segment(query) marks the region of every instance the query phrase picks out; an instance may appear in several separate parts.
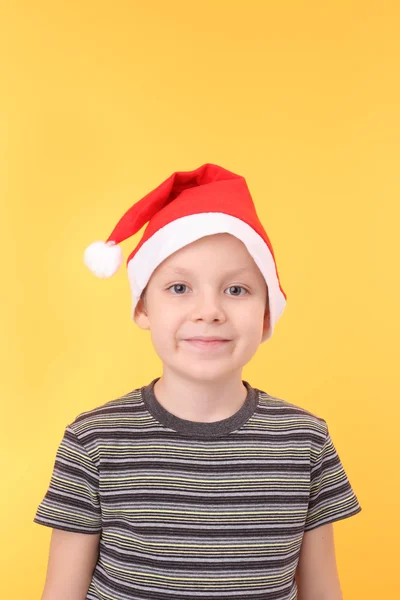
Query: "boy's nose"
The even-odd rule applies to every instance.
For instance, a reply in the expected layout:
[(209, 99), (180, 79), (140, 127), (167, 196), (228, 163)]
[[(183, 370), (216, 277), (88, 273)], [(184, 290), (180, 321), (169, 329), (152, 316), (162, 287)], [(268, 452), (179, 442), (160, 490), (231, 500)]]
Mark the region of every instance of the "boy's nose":
[(226, 316), (222, 306), (222, 301), (214, 295), (203, 295), (198, 297), (195, 301), (195, 305), (192, 312), (192, 316), (193, 320), (197, 320), (201, 319), (210, 322), (217, 320), (220, 321), (225, 320)]

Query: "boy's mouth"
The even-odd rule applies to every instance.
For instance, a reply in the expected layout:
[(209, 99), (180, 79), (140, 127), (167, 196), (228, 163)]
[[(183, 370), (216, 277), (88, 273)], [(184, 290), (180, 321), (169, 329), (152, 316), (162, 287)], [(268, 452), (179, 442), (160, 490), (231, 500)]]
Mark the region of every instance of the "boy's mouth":
[(224, 345), (231, 341), (231, 340), (226, 339), (218, 337), (196, 337), (190, 338), (184, 340), (192, 345), (192, 346), (200, 348), (216, 348)]
[(218, 336), (211, 337), (203, 336), (197, 336), (195, 337), (187, 338), (187, 341), (193, 341), (197, 340), (202, 341), (210, 341), (208, 342), (215, 341), (230, 341), (226, 338), (225, 338)]

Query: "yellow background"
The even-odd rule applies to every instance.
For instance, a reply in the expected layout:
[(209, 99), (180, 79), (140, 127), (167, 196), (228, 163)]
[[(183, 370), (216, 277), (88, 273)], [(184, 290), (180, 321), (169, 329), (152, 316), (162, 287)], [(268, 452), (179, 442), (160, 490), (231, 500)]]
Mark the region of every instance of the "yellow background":
[[(272, 241), (288, 304), (274, 334), (244, 369), (243, 377), (269, 393), (296, 403), (324, 418), (364, 512), (335, 524), (336, 551), (344, 599), (396, 598), (398, 593), (399, 485), (399, 254), (400, 4), (383, 0), (295, 1), (277, 2), (221, 0), (150, 2), (87, 0), (56, 2), (38, 0), (3, 3), (0, 21), (0, 93), (1, 303), (1, 516), (1, 597), (14, 600), (37, 600), (44, 584), (51, 529), (31, 523), (36, 509), (45, 494), (64, 427), (79, 414), (144, 384), (160, 374), (160, 362), (152, 348), (149, 334), (138, 329), (130, 319), (131, 299), (125, 267), (111, 280), (98, 280), (83, 266), (83, 249), (94, 240), (105, 239), (127, 208), (177, 170), (190, 170), (211, 161), (246, 176), (260, 217)], [(140, 234), (121, 244), (126, 258), (140, 238)]]

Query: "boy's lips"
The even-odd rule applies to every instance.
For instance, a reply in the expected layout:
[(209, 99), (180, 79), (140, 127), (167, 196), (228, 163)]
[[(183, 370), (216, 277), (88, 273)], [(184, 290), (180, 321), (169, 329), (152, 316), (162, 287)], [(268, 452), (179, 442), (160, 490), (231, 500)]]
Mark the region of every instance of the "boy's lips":
[(205, 349), (217, 348), (225, 346), (230, 340), (225, 338), (217, 337), (201, 337), (197, 336), (193, 338), (188, 338), (184, 340), (193, 347), (200, 349)]
[(186, 338), (186, 341), (203, 341), (207, 342), (220, 341), (230, 341), (229, 339), (218, 336), (209, 337), (203, 336), (194, 336), (196, 337)]

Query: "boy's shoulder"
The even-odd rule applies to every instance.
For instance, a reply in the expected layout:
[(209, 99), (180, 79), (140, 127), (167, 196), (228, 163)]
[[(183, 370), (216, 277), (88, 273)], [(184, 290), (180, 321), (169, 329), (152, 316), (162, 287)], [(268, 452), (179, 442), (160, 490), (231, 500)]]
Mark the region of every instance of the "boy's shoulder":
[(113, 422), (122, 420), (126, 417), (132, 415), (132, 410), (142, 402), (141, 387), (139, 387), (123, 395), (104, 402), (101, 404), (78, 414), (72, 422), (67, 426), (78, 434), (82, 429), (86, 429), (91, 426), (111, 424)]
[(320, 433), (326, 434), (328, 425), (326, 420), (321, 416), (295, 403), (279, 397), (271, 395), (262, 390), (258, 389), (259, 395), (259, 409), (263, 414), (267, 415), (269, 419), (275, 419), (280, 421), (285, 420), (292, 424), (296, 424), (300, 427), (308, 427)]

